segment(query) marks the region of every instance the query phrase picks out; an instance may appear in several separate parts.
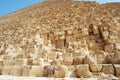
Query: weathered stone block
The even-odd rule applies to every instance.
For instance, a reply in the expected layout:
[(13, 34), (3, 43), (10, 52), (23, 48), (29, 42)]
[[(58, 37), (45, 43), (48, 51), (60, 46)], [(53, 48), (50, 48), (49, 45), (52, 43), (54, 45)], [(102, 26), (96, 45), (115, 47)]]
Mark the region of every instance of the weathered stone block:
[(23, 66), (24, 64), (24, 60), (15, 60), (14, 63), (15, 61), (14, 65), (17, 66)]
[(120, 64), (114, 64), (115, 71), (115, 75), (118, 77), (120, 77)]
[(120, 50), (120, 43), (116, 43), (115, 45), (115, 49), (118, 50)]
[(90, 70), (93, 72), (101, 72), (102, 68), (102, 64), (93, 64), (91, 65), (90, 66)]
[(47, 77), (53, 77), (54, 73), (54, 71), (55, 67), (52, 65), (48, 65), (44, 67), (44, 75)]
[(44, 74), (44, 67), (40, 66), (32, 66), (29, 72), (29, 76), (40, 77), (42, 77)]
[(88, 78), (92, 77), (92, 74), (89, 69), (89, 65), (87, 64), (83, 64), (81, 65), (77, 65), (76, 68), (76, 72), (77, 76), (81, 77)]
[(11, 70), (11, 67), (9, 66), (4, 66), (3, 68), (2, 66), (1, 74), (4, 75), (9, 75)]
[(57, 65), (55, 66), (55, 70), (54, 77), (57, 78), (62, 78), (66, 77), (68, 70), (67, 66), (61, 65)]
[(63, 40), (57, 40), (55, 45), (57, 49), (58, 48), (64, 48), (65, 44), (65, 41)]
[(114, 45), (112, 44), (107, 44), (109, 45), (105, 45), (105, 51), (108, 52), (112, 52), (114, 49)]
[(72, 65), (73, 63), (73, 57), (65, 57), (63, 60), (63, 64), (66, 65)]
[(112, 64), (103, 64), (102, 67), (102, 72), (104, 72), (106, 74), (114, 74), (114, 69)]
[(104, 40), (107, 40), (109, 35), (109, 32), (107, 31), (105, 31), (102, 33), (103, 35)]
[(0, 66), (3, 66), (3, 62), (5, 61), (1, 60), (0, 62)]
[(20, 66), (12, 66), (11, 68), (10, 75), (15, 76), (21, 76), (22, 74), (23, 68)]
[(75, 65), (82, 64), (83, 59), (81, 58), (83, 57), (74, 57), (73, 60), (73, 64)]
[(113, 53), (115, 54), (110, 54), (106, 56), (106, 61), (109, 63), (115, 64), (119, 64), (120, 62), (120, 54), (118, 53)]
[(89, 65), (93, 64), (97, 64), (97, 60), (93, 57), (89, 55), (87, 55), (83, 60), (84, 64), (89, 64)]
[(29, 76), (29, 74), (30, 66), (25, 66), (24, 68), (23, 66), (22, 76)]
[(51, 51), (52, 52), (48, 52), (47, 54), (47, 58), (53, 60), (57, 58), (57, 54), (56, 53)]

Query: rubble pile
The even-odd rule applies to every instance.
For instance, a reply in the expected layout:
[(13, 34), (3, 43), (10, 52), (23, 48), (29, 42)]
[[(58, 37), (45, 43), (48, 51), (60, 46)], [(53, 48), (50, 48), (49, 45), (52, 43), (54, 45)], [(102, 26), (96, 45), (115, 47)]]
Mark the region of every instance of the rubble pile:
[(112, 3), (100, 4), (96, 2), (84, 2), (68, 0), (56, 0), (54, 1), (45, 1), (29, 7), (0, 18), (0, 71), (1, 75), (24, 76), (46, 77), (63, 78), (67, 77), (74, 78), (88, 78), (109, 79), (120, 78), (120, 7), (120, 3)]

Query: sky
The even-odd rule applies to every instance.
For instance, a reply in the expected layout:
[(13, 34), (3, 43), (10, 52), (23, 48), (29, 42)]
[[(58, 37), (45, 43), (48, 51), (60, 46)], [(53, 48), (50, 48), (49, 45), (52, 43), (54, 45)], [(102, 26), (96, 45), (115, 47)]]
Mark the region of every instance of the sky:
[[(0, 3), (0, 17), (3, 16), (4, 16), (8, 14), (21, 9), (26, 7), (30, 6), (39, 2), (42, 2), (44, 0), (1, 0)], [(114, 2), (120, 2), (120, 0), (94, 0), (100, 3)]]

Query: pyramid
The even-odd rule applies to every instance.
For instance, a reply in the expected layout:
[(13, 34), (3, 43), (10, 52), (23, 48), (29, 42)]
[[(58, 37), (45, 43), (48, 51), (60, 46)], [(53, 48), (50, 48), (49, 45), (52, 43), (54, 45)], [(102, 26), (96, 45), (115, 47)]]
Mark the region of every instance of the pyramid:
[(48, 77), (59, 78), (64, 78), (68, 77), (73, 78), (91, 78), (91, 77), (99, 79), (110, 78), (108, 79), (119, 78), (120, 76), (120, 7), (120, 2), (102, 4), (95, 2), (86, 1), (68, 0), (54, 0), (52, 1), (45, 1), (31, 6), (12, 13), (2, 17), (0, 17), (0, 71), (1, 75), (22, 76)]

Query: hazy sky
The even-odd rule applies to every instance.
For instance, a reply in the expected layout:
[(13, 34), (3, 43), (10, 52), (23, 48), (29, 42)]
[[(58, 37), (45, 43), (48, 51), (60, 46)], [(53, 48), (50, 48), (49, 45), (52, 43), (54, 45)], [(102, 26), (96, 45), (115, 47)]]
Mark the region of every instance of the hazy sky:
[[(10, 13), (18, 10), (26, 7), (34, 4), (40, 2), (44, 1), (42, 0), (1, 0), (0, 3), (0, 16), (2, 16), (6, 15)], [(96, 1), (101, 3), (112, 2), (120, 2), (120, 0), (96, 0)]]

